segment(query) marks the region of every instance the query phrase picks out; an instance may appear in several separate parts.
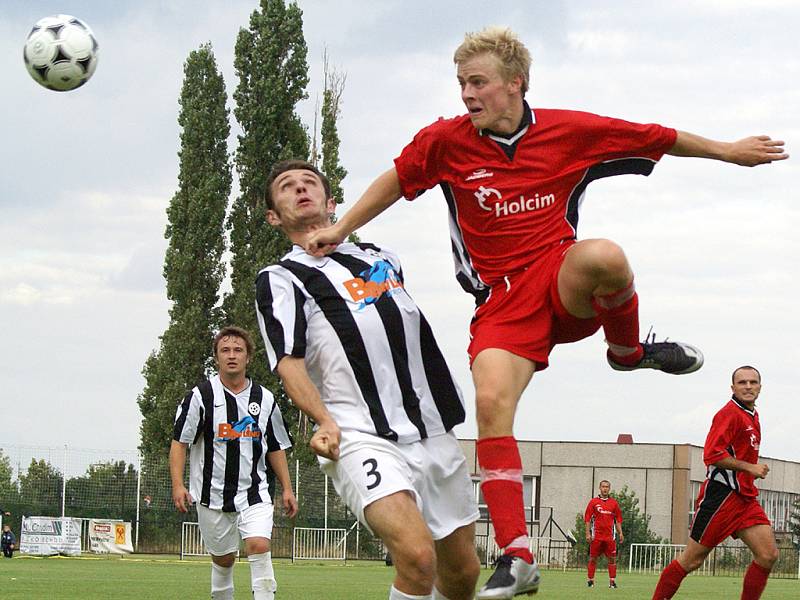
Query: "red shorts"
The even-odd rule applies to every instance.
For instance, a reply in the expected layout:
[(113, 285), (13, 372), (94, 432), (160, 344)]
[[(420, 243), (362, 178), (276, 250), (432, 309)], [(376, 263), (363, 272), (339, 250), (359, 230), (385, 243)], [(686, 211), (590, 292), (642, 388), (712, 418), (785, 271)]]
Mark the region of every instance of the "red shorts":
[(616, 557), (617, 553), (616, 542), (612, 539), (594, 539), (590, 544), (589, 551), (590, 557), (595, 558), (601, 555), (611, 558)]
[(709, 548), (716, 546), (729, 536), (736, 538), (736, 532), (757, 525), (772, 525), (756, 498), (743, 496), (725, 485), (716, 481), (706, 481), (701, 488), (696, 502), (695, 515), (690, 528), (690, 537), (702, 545)]
[(600, 320), (596, 317), (581, 319), (570, 315), (560, 301), (557, 283), (558, 273), (567, 251), (575, 242), (567, 242), (554, 246), (540, 259), (523, 271), (508, 276), (502, 281), (492, 287), (488, 300), (477, 309), (470, 325), (471, 341), (468, 350), (470, 364), (481, 351), (490, 348), (502, 349), (535, 362), (537, 372), (548, 367), (548, 355), (556, 344), (574, 342), (592, 335), (600, 328)]

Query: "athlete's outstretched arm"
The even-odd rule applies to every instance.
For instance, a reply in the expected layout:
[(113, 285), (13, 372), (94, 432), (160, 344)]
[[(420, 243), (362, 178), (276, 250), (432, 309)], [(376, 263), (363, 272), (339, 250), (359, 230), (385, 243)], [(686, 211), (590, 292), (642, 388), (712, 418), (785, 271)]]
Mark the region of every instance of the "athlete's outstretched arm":
[(333, 460), (338, 458), (341, 433), (338, 426), (327, 410), (321, 398), (318, 390), (311, 380), (305, 367), (304, 359), (290, 356), (284, 356), (277, 365), (277, 371), (283, 383), (286, 393), (298, 409), (315, 421), (318, 427), (309, 443), (313, 451), (318, 455)]
[(667, 153), (674, 156), (708, 158), (750, 167), (786, 159), (790, 156), (784, 152), (784, 142), (779, 140), (773, 140), (768, 136), (764, 135), (747, 137), (732, 143), (711, 140), (689, 132), (678, 131), (676, 142)]
[(318, 257), (331, 252), (349, 235), (354, 231), (370, 221), (398, 200), (401, 196), (400, 182), (396, 171), (394, 167), (381, 175), (371, 184), (352, 208), (332, 226), (318, 230), (311, 234), (304, 247), (308, 253)]

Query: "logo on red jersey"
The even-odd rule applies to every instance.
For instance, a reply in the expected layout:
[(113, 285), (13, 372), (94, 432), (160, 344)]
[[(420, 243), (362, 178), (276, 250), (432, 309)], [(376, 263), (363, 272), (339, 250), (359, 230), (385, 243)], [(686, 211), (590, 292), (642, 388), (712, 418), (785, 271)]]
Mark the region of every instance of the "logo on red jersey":
[(483, 178), (489, 177), (493, 177), (494, 175), (493, 173), (484, 168), (482, 168), (474, 171), (470, 176), (466, 177), (465, 181), (470, 181)]
[[(497, 189), (480, 186), (474, 193), (479, 205), (482, 209), (490, 212), (494, 212), (495, 216), (499, 218), (515, 214), (540, 210), (549, 207), (555, 203), (555, 196), (553, 193), (542, 195), (535, 193), (533, 197), (525, 198), (524, 195), (520, 195), (518, 200), (504, 200), (502, 195)], [(497, 202), (490, 206), (486, 204), (491, 195), (497, 197)]]

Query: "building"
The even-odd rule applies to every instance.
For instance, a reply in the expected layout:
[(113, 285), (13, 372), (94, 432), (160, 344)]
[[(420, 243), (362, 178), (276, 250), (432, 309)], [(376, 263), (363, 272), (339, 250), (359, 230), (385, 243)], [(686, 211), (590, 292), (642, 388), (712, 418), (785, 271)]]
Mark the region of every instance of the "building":
[[(605, 478), (612, 483), (612, 490), (617, 491), (626, 486), (637, 495), (641, 512), (650, 516), (650, 530), (675, 544), (685, 544), (694, 508), (693, 504), (706, 473), (702, 447), (686, 444), (633, 443), (630, 436), (621, 435), (618, 443), (585, 442), (519, 441), (523, 470), (525, 504), (530, 536), (560, 538), (574, 527), (576, 514), (582, 514), (590, 498), (598, 493), (598, 483)], [(779, 537), (787, 536), (794, 501), (800, 498), (800, 463), (762, 457), (771, 469), (767, 478), (759, 481), (760, 499)], [(459, 440), (472, 471), (481, 508), (481, 520), (478, 525), (479, 533), (492, 533), (487, 513), (478, 489), (478, 469), (475, 439)]]

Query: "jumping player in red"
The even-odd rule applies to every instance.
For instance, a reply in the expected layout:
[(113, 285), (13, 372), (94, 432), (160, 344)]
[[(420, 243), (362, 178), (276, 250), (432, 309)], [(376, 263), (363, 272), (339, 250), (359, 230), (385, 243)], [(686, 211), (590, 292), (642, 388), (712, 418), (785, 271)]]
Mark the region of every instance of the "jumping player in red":
[(761, 432), (755, 404), (761, 389), (761, 374), (752, 366), (742, 366), (734, 371), (732, 377), (732, 398), (714, 417), (704, 447), (704, 461), (707, 466), (707, 478), (700, 489), (686, 549), (663, 570), (652, 600), (662, 600), (672, 598), (686, 575), (701, 566), (711, 550), (729, 536), (741, 539), (752, 551), (754, 559), (746, 571), (741, 600), (756, 600), (760, 598), (778, 554), (774, 533), (769, 520), (757, 500), (758, 491), (754, 479), (765, 478), (769, 471), (768, 465), (758, 463)]
[(616, 580), (616, 568), (617, 546), (615, 539), (615, 531), (620, 543), (624, 543), (624, 537), (621, 526), (622, 520), (622, 513), (616, 500), (610, 496), (611, 485), (608, 480), (602, 480), (599, 484), (599, 496), (592, 498), (587, 506), (584, 517), (586, 528), (586, 540), (590, 543), (589, 551), (590, 557), (588, 565), (588, 587), (593, 587), (597, 562), (597, 558), (601, 555), (605, 555), (608, 561), (609, 583), (609, 588), (617, 588)]
[(639, 342), (638, 303), (631, 268), (620, 246), (606, 239), (575, 240), (579, 206), (589, 181), (625, 173), (649, 174), (663, 154), (710, 158), (750, 167), (787, 158), (781, 143), (762, 135), (727, 144), (657, 125), (642, 125), (576, 111), (530, 108), (524, 98), (529, 82), (530, 54), (512, 31), (498, 27), (467, 35), (454, 57), (466, 115), (436, 122), (420, 131), (395, 161), (395, 166), (377, 178), (353, 207), (337, 223), (308, 237), (305, 250), (317, 256), (330, 252), (351, 233), (403, 197), (412, 200), (430, 188), (440, 184), (448, 204), (451, 240), (458, 282), (476, 298), (477, 308), (470, 329), (469, 353), (476, 392), (478, 435), (477, 451), (484, 493), (499, 546), (505, 550), (492, 577), (478, 593), (478, 599), (507, 598), (537, 590), (540, 576), (530, 549), (524, 513), (521, 459), (512, 429), (517, 405), (534, 372), (546, 368), (552, 346), (587, 338), (603, 326), (611, 368), (621, 370), (651, 368), (675, 374), (689, 373), (702, 366), (702, 353), (688, 344)]

